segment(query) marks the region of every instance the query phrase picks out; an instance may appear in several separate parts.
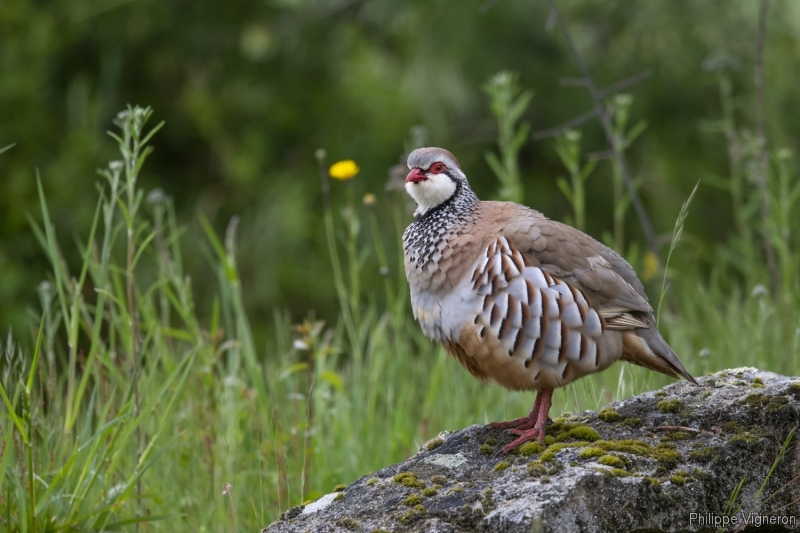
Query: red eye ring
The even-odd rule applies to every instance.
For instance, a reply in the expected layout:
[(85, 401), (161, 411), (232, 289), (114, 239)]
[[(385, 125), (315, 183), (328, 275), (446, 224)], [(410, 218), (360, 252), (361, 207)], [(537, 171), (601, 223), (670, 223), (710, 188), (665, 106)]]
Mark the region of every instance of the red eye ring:
[(436, 162), (430, 167), (429, 172), (435, 173), (437, 174), (442, 172), (446, 170), (446, 166), (441, 162)]

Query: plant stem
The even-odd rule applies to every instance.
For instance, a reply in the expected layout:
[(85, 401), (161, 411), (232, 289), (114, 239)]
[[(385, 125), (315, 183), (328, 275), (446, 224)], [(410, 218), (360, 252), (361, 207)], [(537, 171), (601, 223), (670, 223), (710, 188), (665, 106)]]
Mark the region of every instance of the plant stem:
[(766, 33), (766, 19), (769, 4), (769, 0), (760, 0), (759, 11), (758, 33), (756, 47), (755, 84), (757, 96), (756, 107), (756, 124), (758, 144), (759, 174), (758, 184), (760, 197), (760, 207), (762, 222), (762, 236), (768, 271), (771, 291), (773, 296), (777, 295), (778, 278), (775, 254), (769, 230), (770, 209), (767, 184), (769, 167), (769, 156), (767, 150), (765, 107), (764, 70), (764, 53)]

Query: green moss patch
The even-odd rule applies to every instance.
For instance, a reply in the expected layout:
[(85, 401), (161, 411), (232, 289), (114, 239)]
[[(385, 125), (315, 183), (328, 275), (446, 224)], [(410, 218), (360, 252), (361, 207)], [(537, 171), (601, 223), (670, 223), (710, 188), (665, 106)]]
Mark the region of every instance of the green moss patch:
[(616, 411), (612, 409), (607, 408), (602, 410), (598, 413), (598, 417), (603, 421), (608, 423), (612, 423), (617, 421), (621, 419), (621, 415)]
[(422, 499), (419, 495), (415, 494), (410, 494), (402, 503), (403, 505), (411, 507), (422, 503)]
[(554, 442), (563, 442), (571, 440), (594, 441), (600, 439), (600, 436), (594, 428), (585, 424), (581, 424), (565, 422), (559, 422), (551, 425), (548, 431), (554, 438)]
[(430, 451), (434, 450), (444, 444), (444, 439), (440, 437), (436, 437), (425, 444), (425, 450)]
[(522, 445), (516, 449), (517, 453), (525, 457), (533, 455), (540, 453), (545, 450), (544, 446), (537, 441), (531, 441), (533, 442), (528, 442)]
[(423, 517), (427, 515), (427, 509), (423, 504), (419, 504), (414, 506), (411, 510), (404, 514), (399, 517), (399, 521), (402, 523), (408, 523)]
[(786, 408), (789, 402), (788, 398), (784, 396), (764, 395), (759, 393), (755, 393), (747, 396), (745, 400), (750, 406), (764, 410), (768, 414), (774, 414)]
[(431, 487), (422, 490), (421, 494), (426, 497), (432, 497), (438, 494), (438, 490), (435, 488)]
[(372, 486), (378, 483), (379, 480), (376, 478), (370, 478), (366, 483), (367, 486)]
[(446, 477), (439, 475), (435, 475), (430, 478), (430, 481), (435, 484), (442, 486), (443, 486), (449, 483)]
[(617, 468), (621, 468), (625, 465), (624, 461), (620, 458), (612, 455), (607, 454), (600, 457), (598, 460), (599, 463), (608, 466)]
[(694, 434), (686, 431), (672, 430), (667, 432), (661, 436), (661, 440), (666, 442), (673, 441), (688, 440), (694, 437)]
[(502, 461), (504, 462), (499, 463), (494, 467), (493, 471), (497, 472), (501, 472), (509, 468), (511, 464), (507, 461)]
[(334, 492), (341, 492), (345, 490), (347, 485), (341, 484), (334, 486)]
[(588, 459), (602, 456), (606, 454), (605, 450), (593, 446), (589, 446), (580, 451), (579, 457), (582, 459)]
[(494, 448), (490, 445), (486, 444), (482, 444), (479, 449), (479, 453), (483, 455), (489, 455), (493, 452)]
[(629, 427), (637, 427), (641, 425), (641, 421), (640, 418), (632, 417), (628, 418), (627, 418), (620, 423), (623, 425)]
[[(671, 443), (661, 443), (656, 448), (645, 442), (631, 439), (610, 441), (602, 440), (591, 443), (591, 447), (607, 452), (620, 452), (655, 459), (659, 464), (657, 469), (657, 473), (662, 474), (672, 469), (682, 460), (682, 456)], [(587, 452), (593, 454), (597, 452)]]
[(416, 475), (410, 472), (402, 472), (393, 477), (393, 481), (407, 487), (414, 488), (423, 488), (427, 485), (423, 481), (419, 480)]
[(579, 447), (583, 447), (587, 446), (590, 442), (582, 441), (577, 442), (572, 442), (566, 443), (562, 442), (558, 442), (551, 445), (541, 454), (540, 459), (543, 462), (555, 461), (556, 455), (561, 450), (568, 448)]
[(689, 452), (689, 458), (696, 461), (706, 462), (712, 459), (715, 453), (715, 448), (712, 446), (701, 446), (703, 447), (696, 448)]
[(527, 467), (530, 475), (536, 477), (540, 477), (547, 474), (547, 468), (539, 461), (535, 461), (528, 463)]
[(359, 523), (355, 520), (349, 517), (344, 517), (336, 520), (336, 525), (345, 529), (349, 531), (357, 531), (359, 527)]
[(682, 404), (680, 400), (674, 399), (669, 400), (664, 400), (660, 401), (657, 405), (658, 410), (663, 413), (677, 413), (680, 409)]
[(539, 478), (546, 475), (553, 475), (563, 471), (564, 467), (558, 463), (543, 463), (540, 461), (533, 461), (527, 464), (528, 471), (531, 476)]
[(685, 471), (679, 470), (674, 473), (669, 479), (672, 483), (679, 486), (683, 486), (687, 483), (692, 481), (691, 475)]

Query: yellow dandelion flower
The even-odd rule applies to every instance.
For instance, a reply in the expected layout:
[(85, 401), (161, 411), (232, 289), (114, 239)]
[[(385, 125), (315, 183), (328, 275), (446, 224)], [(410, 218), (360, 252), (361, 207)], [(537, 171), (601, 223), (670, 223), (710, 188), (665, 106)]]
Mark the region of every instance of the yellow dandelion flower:
[(330, 177), (341, 181), (345, 181), (354, 177), (360, 170), (357, 164), (352, 160), (343, 160), (335, 163), (330, 167), (329, 172)]
[(646, 282), (656, 278), (659, 272), (659, 264), (658, 259), (653, 252), (649, 251), (645, 253), (643, 260), (643, 265), (642, 280)]
[(364, 205), (369, 206), (375, 205), (376, 197), (373, 193), (366, 193), (363, 197), (362, 201)]

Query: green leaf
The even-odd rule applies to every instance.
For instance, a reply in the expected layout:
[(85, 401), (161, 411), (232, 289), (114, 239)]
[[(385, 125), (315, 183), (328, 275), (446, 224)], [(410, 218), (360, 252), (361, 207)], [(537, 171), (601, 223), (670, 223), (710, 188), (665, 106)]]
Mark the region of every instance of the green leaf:
[(556, 179), (556, 183), (559, 188), (570, 202), (572, 202), (573, 198), (572, 190), (569, 182), (562, 176), (558, 176)]
[(503, 181), (505, 175), (505, 171), (500, 162), (497, 156), (492, 152), (486, 152), (485, 156), (487, 163), (500, 181)]
[(337, 389), (340, 393), (344, 393), (344, 386), (342, 381), (339, 375), (335, 372), (331, 370), (328, 370), (321, 373), (319, 377), (322, 380), (328, 383)]
[(23, 422), (16, 414), (13, 406), (7, 395), (6, 391), (1, 382), (0, 385), (0, 394), (15, 425), (20, 433), (23, 440), (25, 444), (29, 444), (30, 442), (25, 431)]
[(308, 363), (302, 362), (300, 363), (296, 363), (289, 366), (281, 371), (279, 379), (285, 379), (293, 374), (298, 372), (307, 370), (309, 366)]
[(38, 331), (37, 336), (33, 359), (30, 370), (26, 386), (28, 393), (31, 391), (40, 354), (43, 337), (45, 316), (42, 314)]
[(648, 125), (647, 121), (644, 119), (642, 119), (627, 133), (626, 138), (627, 143), (630, 144), (634, 142), (646, 129)]

